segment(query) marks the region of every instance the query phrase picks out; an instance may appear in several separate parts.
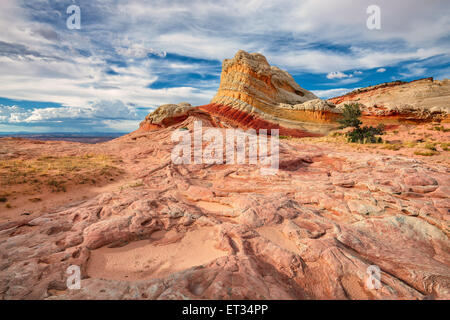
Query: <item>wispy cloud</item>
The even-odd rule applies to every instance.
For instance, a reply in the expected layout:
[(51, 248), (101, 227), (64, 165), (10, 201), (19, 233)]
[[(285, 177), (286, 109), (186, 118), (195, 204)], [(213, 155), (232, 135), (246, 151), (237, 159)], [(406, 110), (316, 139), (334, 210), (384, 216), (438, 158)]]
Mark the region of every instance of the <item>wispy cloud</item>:
[(326, 99), (343, 95), (356, 89), (357, 88), (335, 88), (337, 89), (319, 90), (314, 90), (312, 91), (315, 95), (319, 97), (319, 98)]

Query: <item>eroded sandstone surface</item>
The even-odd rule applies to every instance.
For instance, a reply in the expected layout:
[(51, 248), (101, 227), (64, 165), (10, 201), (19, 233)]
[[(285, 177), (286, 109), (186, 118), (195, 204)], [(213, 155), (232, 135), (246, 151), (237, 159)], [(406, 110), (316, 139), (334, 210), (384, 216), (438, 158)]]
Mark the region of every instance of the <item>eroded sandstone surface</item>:
[(343, 96), (328, 100), (339, 107), (346, 103), (358, 103), (361, 107), (366, 118), (389, 119), (418, 122), (423, 121), (441, 121), (448, 122), (450, 111), (450, 79), (445, 79), (440, 81), (432, 78), (427, 78), (409, 82), (396, 81), (356, 90)]
[[(171, 152), (175, 143), (170, 140), (174, 130), (189, 130), (192, 134), (194, 121), (202, 121), (204, 128), (216, 126), (212, 118), (195, 112), (179, 123), (155, 131), (134, 133), (100, 145), (58, 144), (46, 142), (38, 146), (23, 142), (20, 149), (32, 153), (66, 154), (75, 150), (79, 153), (102, 152), (122, 159), (120, 166), (134, 183), (75, 202), (71, 202), (33, 217), (19, 216), (0, 225), (0, 298), (5, 299), (450, 299), (449, 191), (450, 185), (448, 162), (437, 164), (416, 158), (335, 148), (327, 144), (304, 142), (300, 139), (280, 140), (280, 170), (274, 175), (260, 175), (260, 165), (194, 164), (175, 165), (171, 160)], [(80, 290), (67, 290), (67, 268), (72, 265), (80, 266), (82, 278)], [(377, 265), (381, 271), (381, 286), (378, 290), (368, 287), (367, 267)], [(12, 155), (18, 146), (12, 140), (0, 141)]]

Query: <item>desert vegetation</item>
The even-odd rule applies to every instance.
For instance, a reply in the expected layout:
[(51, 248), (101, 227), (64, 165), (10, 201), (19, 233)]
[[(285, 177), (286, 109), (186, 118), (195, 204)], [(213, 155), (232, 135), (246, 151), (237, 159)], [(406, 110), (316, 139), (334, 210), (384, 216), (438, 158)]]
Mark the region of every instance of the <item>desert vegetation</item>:
[[(8, 196), (14, 193), (16, 189), (20, 189), (21, 193), (25, 193), (31, 195), (46, 190), (53, 192), (66, 192), (69, 185), (96, 184), (103, 180), (110, 180), (121, 174), (122, 171), (116, 166), (117, 160), (107, 155), (88, 155), (78, 156), (42, 156), (30, 159), (9, 159), (0, 161), (0, 184), (2, 191), (0, 194), (0, 202), (4, 202), (8, 204)], [(33, 202), (38, 202), (40, 198), (34, 198), (29, 199)]]
[(347, 138), (348, 142), (357, 143), (382, 143), (382, 138), (378, 136), (385, 134), (384, 133), (385, 129), (383, 124), (381, 124), (376, 127), (369, 126), (365, 126), (361, 127), (362, 122), (359, 118), (362, 116), (361, 111), (358, 104), (346, 104), (343, 111), (342, 118), (338, 121), (341, 125), (341, 129), (352, 127), (353, 129), (345, 134)]

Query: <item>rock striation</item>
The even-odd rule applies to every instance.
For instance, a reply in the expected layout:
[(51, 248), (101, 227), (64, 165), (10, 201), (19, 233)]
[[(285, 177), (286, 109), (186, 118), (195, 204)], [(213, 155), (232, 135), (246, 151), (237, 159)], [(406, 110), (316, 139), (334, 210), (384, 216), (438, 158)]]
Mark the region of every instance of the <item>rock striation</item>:
[(169, 126), (184, 120), (196, 109), (210, 115), (218, 127), (232, 126), (247, 129), (279, 129), (281, 135), (297, 137), (308, 137), (321, 136), (338, 127), (337, 121), (340, 117), (344, 105), (350, 103), (358, 103), (363, 111), (362, 120), (388, 123), (397, 122), (411, 122), (416, 123), (433, 121), (450, 122), (450, 79), (439, 81), (428, 78), (410, 82), (396, 81), (359, 89), (342, 96), (326, 100), (321, 100), (309, 91), (299, 86), (289, 73), (275, 66), (271, 66), (265, 57), (258, 53), (248, 53), (241, 50), (231, 59), (225, 59), (223, 63), (220, 84), (218, 91), (209, 104), (196, 107), (186, 103), (175, 105), (163, 105), (147, 116), (140, 126), (140, 131), (153, 130)]
[(269, 64), (265, 57), (258, 53), (249, 53), (239, 50), (233, 59), (224, 59), (219, 90), (209, 105), (201, 106), (201, 109), (232, 122), (236, 126), (246, 128), (278, 128), (280, 133), (298, 137), (309, 136), (314, 136), (326, 130), (321, 125), (313, 127), (306, 125), (311, 122), (321, 124), (330, 123), (338, 112), (334, 105), (320, 100), (312, 93), (298, 85), (289, 73)]
[[(279, 129), (281, 135), (287, 135), (297, 137), (317, 136), (326, 133), (330, 128), (334, 128), (333, 122), (339, 115), (340, 111), (331, 103), (320, 99), (309, 91), (299, 86), (289, 73), (269, 64), (266, 58), (258, 53), (249, 53), (241, 50), (231, 59), (225, 59), (223, 63), (220, 85), (218, 91), (209, 104), (196, 108), (211, 115), (219, 126), (231, 126), (245, 129), (249, 128), (258, 129)], [(157, 129), (184, 120), (188, 113), (189, 108), (184, 107), (184, 105), (165, 105), (160, 107), (147, 117), (140, 125), (140, 131)]]
[(330, 99), (329, 102), (335, 104), (339, 107), (347, 103), (356, 103), (360, 104), (365, 118), (374, 118), (380, 120), (392, 120), (417, 122), (428, 121), (438, 121), (449, 122), (450, 108), (450, 79), (445, 79), (441, 81), (430, 78), (426, 78), (409, 82), (397, 81), (359, 89), (342, 96)]

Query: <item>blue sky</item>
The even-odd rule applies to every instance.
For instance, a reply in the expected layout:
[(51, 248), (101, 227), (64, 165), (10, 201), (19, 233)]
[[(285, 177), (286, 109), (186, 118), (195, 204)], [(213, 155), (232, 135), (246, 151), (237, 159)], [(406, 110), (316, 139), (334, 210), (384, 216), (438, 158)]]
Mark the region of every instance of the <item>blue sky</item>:
[[(196, 105), (206, 104), (214, 95), (219, 85), (222, 59), (231, 58), (240, 49), (264, 54), (270, 63), (288, 71), (301, 86), (324, 98), (340, 95), (357, 88), (395, 80), (411, 80), (424, 77), (450, 78), (450, 7), (447, 0), (411, 0), (407, 1), (377, 0), (305, 0), (189, 1), (49, 0), (3, 0), (0, 15), (0, 132), (108, 132), (113, 131), (128, 132), (134, 130), (147, 113), (161, 104), (187, 102)], [(381, 8), (381, 30), (370, 30), (366, 27), (367, 7), (375, 3)], [(69, 30), (66, 25), (68, 5), (77, 4), (81, 10), (81, 30)]]

